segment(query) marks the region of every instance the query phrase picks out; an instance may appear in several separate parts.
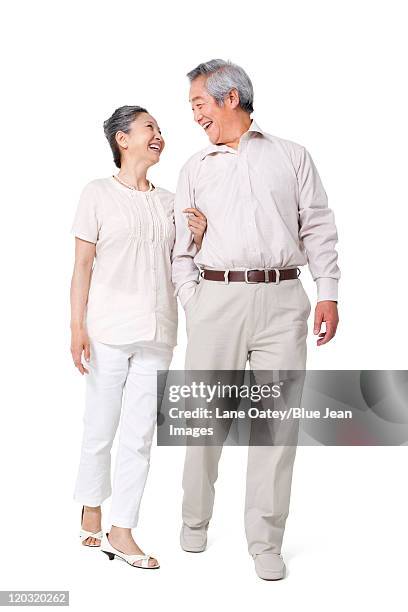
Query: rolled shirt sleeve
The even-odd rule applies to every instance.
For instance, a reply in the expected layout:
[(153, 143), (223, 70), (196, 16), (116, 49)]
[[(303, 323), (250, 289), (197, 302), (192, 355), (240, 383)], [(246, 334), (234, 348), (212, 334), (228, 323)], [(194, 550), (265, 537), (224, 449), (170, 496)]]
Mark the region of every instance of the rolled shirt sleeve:
[(310, 154), (306, 149), (302, 147), (299, 167), (297, 173), (299, 189), (299, 237), (304, 246), (311, 274), (317, 286), (317, 301), (329, 300), (338, 301), (338, 282), (340, 278), (340, 271), (337, 264), (338, 256), (335, 246), (338, 239), (333, 211), (328, 206), (328, 199), (318, 172)]
[(175, 290), (174, 295), (178, 295), (183, 307), (194, 293), (198, 282), (199, 269), (195, 263), (194, 258), (198, 251), (197, 247), (193, 239), (193, 235), (188, 226), (186, 214), (181, 211), (186, 208), (195, 207), (192, 185), (186, 165), (181, 170), (177, 186), (174, 203), (174, 214), (176, 233), (175, 242), (172, 253), (172, 279)]
[(94, 187), (92, 183), (88, 183), (83, 190), (80, 197), (71, 230), (72, 234), (81, 239), (96, 244), (98, 237), (100, 226), (98, 219), (97, 204), (97, 200)]

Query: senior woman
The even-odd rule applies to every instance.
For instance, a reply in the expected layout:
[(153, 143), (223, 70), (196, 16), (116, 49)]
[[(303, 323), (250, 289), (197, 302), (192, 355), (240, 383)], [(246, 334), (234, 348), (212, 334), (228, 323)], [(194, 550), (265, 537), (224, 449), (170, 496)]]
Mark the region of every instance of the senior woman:
[[(112, 150), (115, 164), (119, 169), (117, 175), (91, 181), (82, 192), (71, 231), (75, 236), (75, 262), (71, 286), (71, 352), (75, 365), (81, 374), (86, 374), (86, 403), (83, 421), (84, 427), (80, 461), (74, 497), (82, 505), (80, 538), (85, 546), (99, 546), (112, 559), (118, 556), (134, 567), (156, 570), (159, 566), (157, 559), (144, 553), (134, 541), (131, 530), (137, 525), (140, 504), (148, 472), (152, 439), (156, 422), (157, 370), (169, 369), (177, 334), (177, 305), (171, 278), (171, 259), (175, 236), (172, 193), (151, 184), (146, 175), (149, 167), (157, 163), (164, 148), (164, 140), (156, 121), (144, 108), (137, 106), (122, 106), (104, 124), (104, 131)], [(199, 248), (206, 225), (205, 216), (195, 209), (185, 209), (193, 239)], [(101, 529), (101, 503), (112, 494), (110, 532), (104, 535)], [(111, 486), (111, 449), (120, 419), (121, 423), (113, 486)]]

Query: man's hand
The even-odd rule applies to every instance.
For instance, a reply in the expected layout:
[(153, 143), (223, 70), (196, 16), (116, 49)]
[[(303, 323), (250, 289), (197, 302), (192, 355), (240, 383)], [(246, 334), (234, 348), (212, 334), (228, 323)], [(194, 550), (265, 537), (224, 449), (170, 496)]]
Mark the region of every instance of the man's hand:
[[(319, 346), (327, 343), (335, 336), (339, 320), (337, 306), (337, 302), (326, 300), (318, 302), (315, 309), (314, 324), (314, 333), (315, 335), (319, 334), (319, 338), (317, 342), (318, 347)], [(325, 332), (321, 332), (321, 326), (324, 321), (326, 328)]]
[(198, 250), (202, 249), (201, 248), (203, 236), (206, 230), (207, 224), (207, 220), (204, 214), (196, 208), (186, 208), (181, 212), (188, 213), (188, 226), (193, 235), (194, 242), (196, 243)]

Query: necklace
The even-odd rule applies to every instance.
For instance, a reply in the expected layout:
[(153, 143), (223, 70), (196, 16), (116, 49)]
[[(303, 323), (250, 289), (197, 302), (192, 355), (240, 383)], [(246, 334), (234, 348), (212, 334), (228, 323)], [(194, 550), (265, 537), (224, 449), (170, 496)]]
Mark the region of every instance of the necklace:
[[(112, 175), (114, 179), (115, 179), (121, 184), (125, 187), (131, 190), (136, 191), (142, 191), (131, 185), (128, 184), (122, 180), (116, 175)], [(152, 183), (149, 181), (148, 180), (149, 185), (149, 189), (147, 190), (148, 192), (152, 191), (153, 187)]]

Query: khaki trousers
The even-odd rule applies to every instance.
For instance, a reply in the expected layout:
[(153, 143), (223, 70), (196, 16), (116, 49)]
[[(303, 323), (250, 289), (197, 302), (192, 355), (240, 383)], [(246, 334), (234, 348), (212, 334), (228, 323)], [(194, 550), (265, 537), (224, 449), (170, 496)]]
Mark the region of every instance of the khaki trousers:
[[(310, 301), (299, 279), (282, 281), (278, 284), (267, 283), (247, 284), (243, 282), (226, 283), (201, 279), (196, 291), (186, 304), (186, 316), (188, 340), (185, 364), (185, 370), (244, 370), (248, 359), (251, 370), (304, 370), (306, 366), (306, 352), (307, 320), (311, 310)], [(252, 556), (266, 552), (280, 553), (289, 506), (293, 467), (296, 451), (295, 445), (249, 446), (248, 453), (245, 511), (245, 528), (249, 552)], [(183, 522), (192, 529), (206, 527), (211, 519), (214, 500), (214, 485), (218, 475), (218, 464), (223, 446), (187, 446), (183, 478)]]

